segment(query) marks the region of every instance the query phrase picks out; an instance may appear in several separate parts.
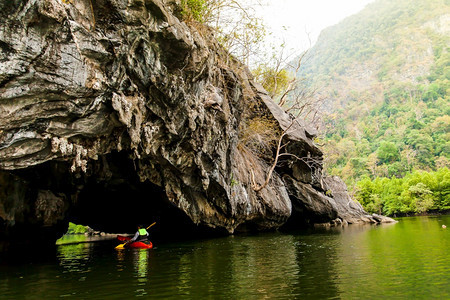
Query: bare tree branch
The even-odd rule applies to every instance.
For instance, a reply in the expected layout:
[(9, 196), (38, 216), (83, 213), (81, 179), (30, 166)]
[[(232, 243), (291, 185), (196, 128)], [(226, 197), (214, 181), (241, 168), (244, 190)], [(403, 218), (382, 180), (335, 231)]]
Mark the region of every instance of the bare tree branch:
[(261, 190), (267, 186), (270, 181), (273, 172), (275, 168), (278, 163), (278, 160), (280, 156), (280, 152), (282, 140), (287, 133), (286, 130), (280, 137), (278, 141), (277, 151), (275, 157), (275, 159), (269, 171), (266, 176), (266, 178), (263, 184), (262, 185), (258, 185), (254, 180), (254, 175), (252, 170), (252, 181), (253, 179), (252, 185), (253, 189), (257, 192)]

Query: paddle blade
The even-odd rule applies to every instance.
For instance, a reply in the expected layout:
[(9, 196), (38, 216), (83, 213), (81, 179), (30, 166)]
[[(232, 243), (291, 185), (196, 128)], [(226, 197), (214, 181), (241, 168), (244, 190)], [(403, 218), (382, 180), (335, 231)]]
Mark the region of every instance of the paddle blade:
[(121, 250), (119, 249), (124, 249), (124, 247), (126, 243), (122, 244), (121, 244), (115, 247), (115, 249)]

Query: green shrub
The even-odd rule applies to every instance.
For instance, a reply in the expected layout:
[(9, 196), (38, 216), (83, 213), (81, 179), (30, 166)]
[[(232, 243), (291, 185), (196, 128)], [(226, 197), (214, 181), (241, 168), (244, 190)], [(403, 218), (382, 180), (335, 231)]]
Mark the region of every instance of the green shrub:
[(88, 232), (88, 226), (80, 225), (75, 224), (71, 222), (69, 222), (69, 226), (68, 230), (66, 234), (83, 234), (87, 232)]
[(207, 9), (206, 0), (183, 0), (181, 1), (182, 13), (182, 17), (186, 20), (194, 20), (198, 22), (203, 23), (204, 21), (204, 15)]

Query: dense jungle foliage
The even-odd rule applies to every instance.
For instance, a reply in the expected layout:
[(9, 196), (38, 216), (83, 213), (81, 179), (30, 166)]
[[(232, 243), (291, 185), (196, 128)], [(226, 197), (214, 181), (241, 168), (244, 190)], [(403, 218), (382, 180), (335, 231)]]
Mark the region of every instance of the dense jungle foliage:
[(449, 101), (450, 79), (450, 2), (445, 0), (378, 0), (367, 6), (363, 11), (324, 31), (306, 57), (300, 73), (312, 85), (318, 86), (318, 96), (324, 100), (324, 106), (328, 113), (323, 118), (323, 136), (320, 141), (324, 148), (327, 172), (341, 176), (355, 193), (356, 197), (368, 211), (391, 215), (399, 213), (420, 213), (425, 211), (450, 209), (450, 175), (448, 170), (450, 157), (450, 108)]
[(435, 172), (418, 171), (414, 171), (401, 178), (391, 177), (393, 178), (378, 177), (373, 180), (366, 175), (358, 182), (356, 192), (357, 198), (367, 211), (388, 215), (404, 215), (428, 212), (433, 211), (441, 211), (445, 212), (450, 210), (450, 195), (449, 191), (450, 181), (450, 172), (448, 168), (442, 168)]

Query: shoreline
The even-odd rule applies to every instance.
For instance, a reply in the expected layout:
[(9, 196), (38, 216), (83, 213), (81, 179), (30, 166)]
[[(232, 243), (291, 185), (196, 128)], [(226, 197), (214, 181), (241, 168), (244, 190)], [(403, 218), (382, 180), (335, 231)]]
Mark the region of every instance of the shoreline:
[(106, 241), (110, 240), (114, 240), (116, 239), (118, 235), (126, 236), (130, 236), (130, 234), (126, 233), (119, 233), (115, 234), (109, 233), (108, 234), (100, 235), (96, 235), (74, 234), (66, 234), (64, 235), (55, 242), (55, 245), (68, 245), (72, 244), (91, 243)]
[(390, 216), (388, 217), (395, 218), (411, 217), (424, 216), (437, 216), (450, 215), (450, 210), (447, 210), (443, 211), (434, 211), (421, 213), (411, 214), (406, 213), (402, 214), (396, 214), (392, 216)]

